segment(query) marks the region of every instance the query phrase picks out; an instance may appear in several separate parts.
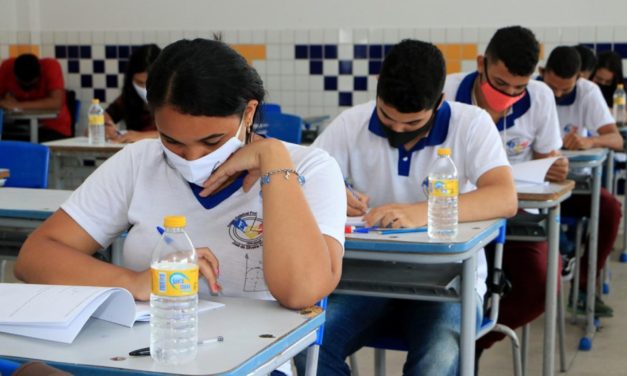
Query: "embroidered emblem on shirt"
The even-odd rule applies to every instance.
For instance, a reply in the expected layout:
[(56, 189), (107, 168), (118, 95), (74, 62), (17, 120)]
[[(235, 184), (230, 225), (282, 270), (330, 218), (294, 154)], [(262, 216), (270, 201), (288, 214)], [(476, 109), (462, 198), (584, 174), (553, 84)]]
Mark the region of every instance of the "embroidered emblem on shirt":
[(508, 156), (518, 155), (522, 153), (528, 148), (530, 144), (528, 140), (519, 138), (518, 136), (507, 141), (506, 146)]
[(257, 216), (257, 213), (251, 211), (239, 215), (228, 224), (229, 234), (233, 242), (233, 244), (243, 249), (253, 249), (261, 247), (263, 240), (263, 220)]

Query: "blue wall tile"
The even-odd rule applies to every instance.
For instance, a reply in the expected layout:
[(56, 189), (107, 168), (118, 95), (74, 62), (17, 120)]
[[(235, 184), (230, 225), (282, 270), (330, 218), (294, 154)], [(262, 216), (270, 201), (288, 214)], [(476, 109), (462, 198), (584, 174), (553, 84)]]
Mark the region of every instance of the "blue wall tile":
[(104, 73), (105, 71), (105, 65), (104, 60), (94, 60), (93, 63), (93, 73)]
[(110, 74), (106, 75), (106, 87), (109, 88), (117, 88), (118, 86), (118, 75), (114, 74)]
[(76, 45), (72, 45), (68, 46), (68, 57), (74, 59), (80, 58), (79, 57), (79, 47)]
[(338, 66), (339, 74), (342, 75), (348, 75), (352, 74), (353, 69), (352, 68), (352, 60), (341, 60), (338, 62), (339, 68)]
[(309, 49), (307, 45), (296, 45), (295, 48), (295, 59), (308, 59), (309, 57)]
[(338, 81), (337, 76), (325, 76), (324, 79), (324, 90), (327, 91), (333, 91), (337, 90), (338, 86)]
[(118, 63), (118, 69), (119, 73), (125, 73), (127, 69), (128, 61), (129, 60), (119, 60)]
[(325, 45), (324, 48), (324, 58), (327, 59), (337, 59), (338, 57), (338, 52), (337, 45)]
[(114, 59), (118, 57), (117, 46), (110, 45), (106, 45), (108, 46), (105, 46), (105, 55), (107, 59)]
[(309, 55), (310, 59), (322, 59), (323, 57), (323, 49), (322, 45), (310, 45), (309, 48)]
[(120, 58), (127, 59), (130, 55), (130, 46), (118, 46), (118, 57)]
[(368, 83), (367, 85), (368, 80), (368, 77), (364, 76), (355, 76), (354, 79), (354, 90), (357, 91), (367, 91)]
[(67, 47), (64, 45), (59, 45), (55, 46), (55, 57), (58, 59), (62, 59), (67, 58)]
[(80, 47), (80, 57), (84, 59), (91, 59), (91, 46), (85, 45), (81, 46)]
[(378, 75), (380, 72), (382, 65), (382, 61), (369, 61), (369, 74), (372, 75)]
[(92, 75), (88, 74), (82, 74), (81, 77), (81, 87), (84, 88), (91, 88), (93, 85), (92, 79)]
[(387, 55), (394, 45), (390, 44), (386, 44), (384, 47), (384, 57), (387, 56)]
[(79, 61), (77, 60), (69, 60), (68, 63), (68, 73), (79, 73), (80, 69)]
[(598, 52), (611, 51), (612, 49), (612, 44), (608, 43), (597, 43), (596, 46), (596, 50), (598, 54)]
[[(617, 43), (615, 44), (614, 45), (614, 51), (618, 53), (623, 59), (627, 59), (627, 43)], [(626, 72), (623, 72), (624, 76)]]
[(372, 59), (382, 59), (383, 57), (383, 46), (381, 45), (370, 45), (369, 48), (369, 58)]
[(98, 99), (102, 102), (107, 102), (106, 99), (106, 93), (105, 89), (95, 89), (94, 91), (94, 95), (93, 97)]
[(313, 75), (321, 75), (323, 72), (323, 65), (322, 60), (311, 60), (310, 63), (310, 74)]
[(368, 46), (366, 45), (354, 45), (354, 59), (367, 59), (368, 57)]
[(352, 106), (353, 104), (352, 92), (339, 92), (339, 106)]

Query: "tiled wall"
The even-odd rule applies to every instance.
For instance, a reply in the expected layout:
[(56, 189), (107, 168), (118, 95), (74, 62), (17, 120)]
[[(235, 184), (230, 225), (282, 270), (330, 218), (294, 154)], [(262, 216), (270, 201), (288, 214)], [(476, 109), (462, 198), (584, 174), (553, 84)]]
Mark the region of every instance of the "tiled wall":
[[(448, 73), (475, 70), (475, 56), (483, 51), (496, 28), (443, 28), (439, 29), (341, 29), (307, 30), (256, 30), (222, 31), (222, 38), (242, 53), (261, 75), (268, 93), (267, 101), (281, 104), (284, 112), (294, 113), (302, 116), (329, 115), (333, 117), (346, 107), (375, 98), (376, 78), (385, 54), (393, 44), (404, 38), (413, 38), (434, 42), (445, 54)], [(134, 47), (146, 43), (156, 43), (162, 47), (181, 38), (212, 38), (216, 31), (161, 31), (71, 32), (60, 31), (50, 32), (0, 32), (0, 59), (30, 51), (44, 57), (57, 57), (63, 67), (67, 87), (76, 91), (83, 103), (88, 103), (91, 98), (97, 97), (107, 104), (119, 95), (129, 55)], [(588, 43), (599, 51), (614, 49), (624, 57), (624, 65), (627, 69), (627, 27), (604, 27), (560, 28), (533, 28), (534, 32), (543, 45), (543, 54), (547, 55), (556, 46), (562, 44)]]

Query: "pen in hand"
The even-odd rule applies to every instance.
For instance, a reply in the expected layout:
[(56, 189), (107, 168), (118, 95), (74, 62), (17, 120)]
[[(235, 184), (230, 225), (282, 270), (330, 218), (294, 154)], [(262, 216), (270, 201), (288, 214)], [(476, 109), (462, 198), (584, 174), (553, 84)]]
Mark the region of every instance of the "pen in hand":
[[(129, 356), (150, 356), (150, 347), (144, 347), (146, 348), (142, 348), (129, 352)], [(222, 342), (224, 341), (224, 337), (223, 336), (219, 336), (215, 338), (206, 339), (202, 340), (198, 340), (197, 344), (200, 345), (218, 342)]]

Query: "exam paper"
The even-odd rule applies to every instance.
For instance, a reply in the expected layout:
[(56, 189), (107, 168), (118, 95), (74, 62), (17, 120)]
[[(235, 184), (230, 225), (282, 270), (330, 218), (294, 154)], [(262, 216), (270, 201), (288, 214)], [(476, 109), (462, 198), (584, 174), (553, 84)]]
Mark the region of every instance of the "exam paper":
[(550, 167), (559, 157), (546, 158), (533, 160), (515, 164), (512, 165), (512, 171), (515, 182), (517, 188), (528, 186), (540, 185), (545, 184), (545, 176)]

